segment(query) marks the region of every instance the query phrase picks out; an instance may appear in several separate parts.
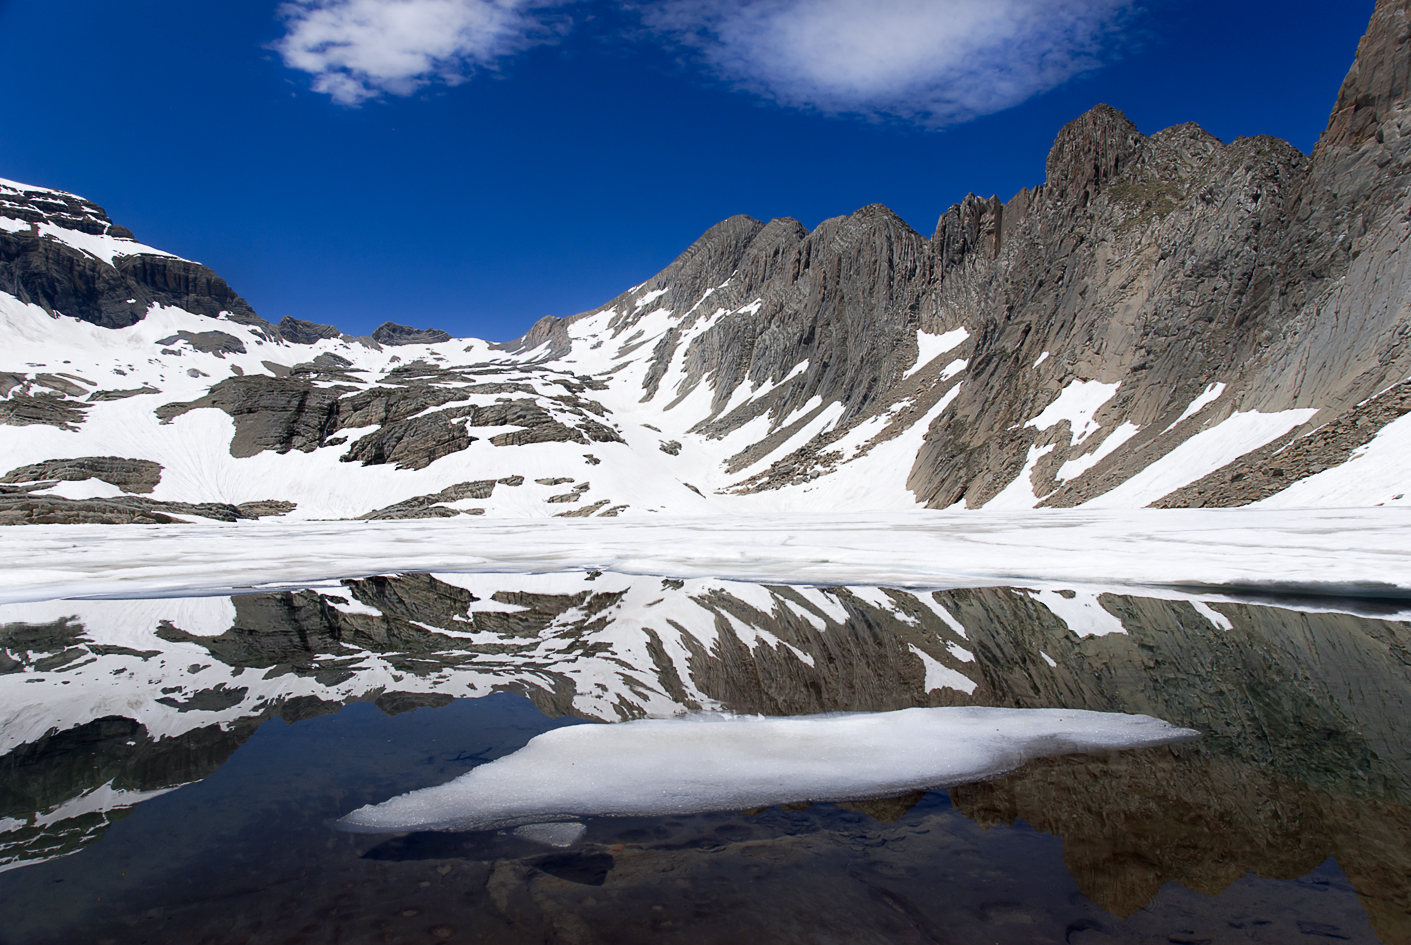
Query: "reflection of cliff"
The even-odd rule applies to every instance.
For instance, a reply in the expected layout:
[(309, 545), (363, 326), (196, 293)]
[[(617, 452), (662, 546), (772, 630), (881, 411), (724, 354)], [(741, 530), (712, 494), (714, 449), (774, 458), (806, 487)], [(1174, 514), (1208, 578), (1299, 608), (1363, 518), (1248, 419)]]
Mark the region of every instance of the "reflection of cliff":
[(1078, 638), (1048, 605), (1065, 612), (1065, 604), (1030, 592), (989, 587), (937, 594), (969, 629), (983, 681), (975, 694), (977, 702), (1019, 706), (1059, 706), (1149, 714), (1204, 732), (1207, 750), (1247, 762), (1273, 767), (1295, 778), (1332, 788), (1411, 801), (1411, 661), (1407, 657), (1411, 628), (1402, 623), (1335, 613), (1304, 612), (1249, 604), (1202, 604), (1103, 593), (1093, 601), (1122, 632)]
[(1301, 877), (1332, 856), (1356, 888), (1377, 936), (1387, 944), (1411, 942), (1411, 806), (1311, 786), (1269, 768), (1220, 756), (1199, 745), (1128, 752), (1105, 757), (1075, 756), (1040, 760), (1005, 778), (951, 790), (956, 807), (983, 825), (1021, 821), (1063, 839), (1065, 862), (1083, 894), (1123, 918), (1142, 908), (1165, 882), (1215, 896), (1250, 870), (1264, 879)]
[(196, 729), (177, 739), (153, 740), (140, 724), (130, 719), (109, 716), (64, 731), (52, 733), (0, 757), (0, 824), (8, 818), (18, 822), (0, 835), (0, 869), (12, 862), (41, 860), (68, 854), (98, 839), (109, 824), (137, 802), (167, 788), (201, 778), (219, 768), (259, 724), (253, 721), (224, 731), (214, 725)]

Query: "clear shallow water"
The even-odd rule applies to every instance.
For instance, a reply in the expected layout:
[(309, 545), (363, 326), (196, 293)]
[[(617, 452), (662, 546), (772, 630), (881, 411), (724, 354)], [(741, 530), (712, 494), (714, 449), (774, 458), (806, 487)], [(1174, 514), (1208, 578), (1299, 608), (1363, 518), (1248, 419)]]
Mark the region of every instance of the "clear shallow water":
[[(0, 861), (0, 942), (740, 941), (941, 942), (1411, 941), (1411, 749), (1406, 616), (1378, 602), (1207, 602), (1002, 588), (922, 594), (578, 575), (391, 577), (308, 591), (196, 602), (70, 602), (2, 607)], [(674, 817), (593, 819), (579, 844), (561, 851), (495, 832), (374, 836), (339, 833), (330, 823), (355, 807), (451, 779), (555, 726), (711, 707), (776, 715), (966, 703), (1143, 712), (1206, 732), (1202, 741), (1162, 748), (1042, 759), (996, 780), (904, 798)]]

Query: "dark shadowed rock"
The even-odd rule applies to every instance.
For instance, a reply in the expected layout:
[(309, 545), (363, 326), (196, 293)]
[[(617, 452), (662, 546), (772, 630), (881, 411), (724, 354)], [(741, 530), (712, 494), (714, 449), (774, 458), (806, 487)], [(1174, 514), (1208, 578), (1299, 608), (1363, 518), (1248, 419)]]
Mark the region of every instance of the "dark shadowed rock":
[(225, 411), (235, 421), (236, 431), (230, 446), (231, 455), (238, 458), (255, 455), (267, 449), (283, 453), (293, 449), (308, 452), (318, 448), (337, 426), (337, 400), (349, 387), (319, 387), (307, 380), (290, 377), (245, 376), (228, 378), (214, 385), (206, 396), (194, 402), (163, 405), (155, 410), (164, 423), (193, 409), (212, 407)]
[(415, 344), (435, 344), (451, 340), (451, 335), (443, 330), (435, 329), (416, 329), (388, 321), (376, 328), (370, 337), (379, 344), (393, 346)]
[(275, 327), (278, 337), (289, 343), (309, 345), (321, 340), (338, 338), (341, 334), (336, 327), (293, 318), (286, 314)]
[(340, 459), (344, 462), (360, 462), (364, 465), (394, 464), (401, 469), (422, 469), (441, 457), (466, 449), (476, 438), (467, 434), (464, 420), (458, 420), (453, 411), (440, 411), (386, 424), (378, 430), (355, 441)]

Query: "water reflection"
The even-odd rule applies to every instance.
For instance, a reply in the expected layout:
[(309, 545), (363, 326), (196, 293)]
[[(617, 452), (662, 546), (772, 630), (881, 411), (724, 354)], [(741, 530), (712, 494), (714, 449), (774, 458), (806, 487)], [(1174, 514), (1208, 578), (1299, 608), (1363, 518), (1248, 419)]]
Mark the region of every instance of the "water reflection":
[[(488, 862), (483, 888), (500, 916), (590, 942), (592, 906), (574, 906), (589, 931), (563, 932), (543, 903), (567, 895), (554, 882), (597, 888), (561, 874), (594, 875), (615, 855), (610, 890), (629, 874), (616, 843), (631, 853), (640, 896), (649, 876), (677, 871), (709, 886), (734, 868), (754, 876), (763, 862), (783, 898), (789, 872), (826, 847), (869, 902), (858, 914), (904, 916), (880, 941), (921, 940), (948, 921), (905, 884), (938, 882), (932, 858), (953, 856), (931, 841), (988, 825), (1029, 825), (1058, 839), (1074, 892), (1129, 923), (1164, 907), (1192, 913), (1171, 885), (1225, 899), (1258, 877), (1291, 881), (1281, 915), (1299, 915), (1298, 935), (1350, 934), (1357, 921), (1318, 912), (1316, 890), (1351, 884), (1382, 942), (1411, 941), (1411, 658), (1411, 627), (1393, 605), (1359, 602), (1162, 599), (1081, 589), (984, 588), (926, 593), (876, 589), (767, 586), (712, 580), (678, 581), (593, 573), (560, 575), (412, 575), (373, 578), (295, 592), (167, 601), (72, 601), (0, 606), (0, 869), (42, 862), (95, 844), (134, 804), (216, 773), (267, 719), (308, 720), (355, 702), (372, 702), (388, 716), (497, 692), (521, 693), (550, 718), (616, 721), (714, 708), (774, 715), (963, 704), (1137, 712), (1207, 733), (1197, 745), (1037, 761), (1001, 779), (953, 790), (954, 809), (931, 794), (914, 809), (833, 806), (631, 826), (594, 823), (575, 853), (552, 854), (514, 838), (468, 835), (439, 840), (360, 841), (367, 863)], [(975, 879), (976, 927), (1019, 929), (1041, 912), (1073, 942), (1137, 927), (1038, 903), (1059, 894), (1019, 884), (1011, 899), (995, 898)], [(445, 780), (500, 751), (465, 743), (438, 761)], [(1247, 940), (1279, 941), (1274, 929), (1250, 925)], [(461, 843), (459, 854), (430, 855), (436, 843)], [(700, 836), (721, 848), (705, 858)], [(853, 895), (825, 884), (840, 904)]]

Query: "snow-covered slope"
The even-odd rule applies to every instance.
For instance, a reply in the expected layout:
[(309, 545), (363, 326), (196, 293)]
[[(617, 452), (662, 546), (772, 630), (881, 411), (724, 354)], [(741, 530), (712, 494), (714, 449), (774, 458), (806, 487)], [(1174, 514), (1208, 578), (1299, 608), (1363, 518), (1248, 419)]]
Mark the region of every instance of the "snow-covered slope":
[(1143, 136), (1121, 113), (1102, 105), (1064, 127), (1049, 156), (1047, 182), (1004, 203), (971, 197), (945, 213), (930, 240), (876, 204), (807, 231), (795, 221), (733, 217), (713, 227), (663, 272), (587, 314), (546, 320), (505, 346), (389, 323), (363, 339), (293, 317), (269, 324), (207, 268), (142, 244), (91, 202), (55, 190), (0, 183), (0, 522), (150, 522), (285, 515), (291, 518), (685, 515), (964, 508), (1392, 505), (1411, 502), (1411, 476), (1400, 418), (1411, 407), (1410, 266), (1402, 253), (1404, 208), (1411, 204), (1411, 145), (1395, 120), (1408, 102), (1401, 23), (1411, 0), (1381, 0), (1323, 138), (1311, 158), (1272, 138), (1221, 142), (1190, 124)]

